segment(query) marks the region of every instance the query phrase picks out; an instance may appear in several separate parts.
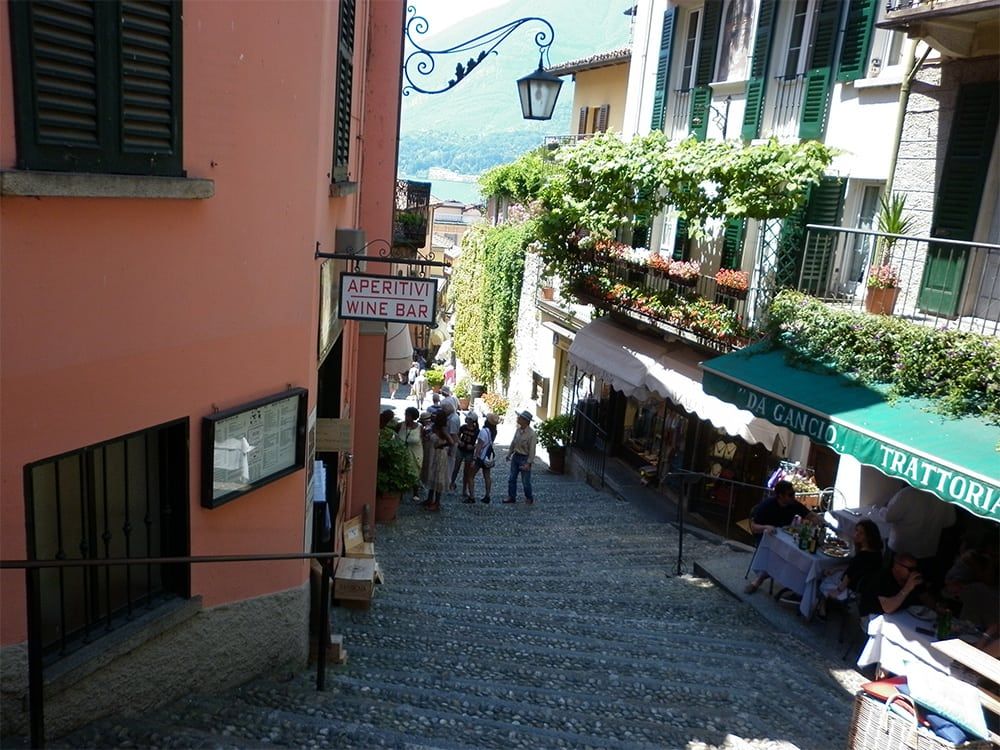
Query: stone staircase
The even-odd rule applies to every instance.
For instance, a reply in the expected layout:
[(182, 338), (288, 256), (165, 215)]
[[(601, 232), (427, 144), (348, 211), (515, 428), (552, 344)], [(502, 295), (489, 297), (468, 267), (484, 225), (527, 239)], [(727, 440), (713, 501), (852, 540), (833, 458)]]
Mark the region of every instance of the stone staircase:
[[(463, 505), (451, 499), (439, 515), (404, 506), (396, 523), (379, 529), (376, 550), (386, 577), (368, 611), (334, 608), (333, 630), (343, 635), (349, 663), (328, 669), (328, 691), (317, 693), (311, 670), (255, 680), (222, 696), (195, 695), (142, 717), (112, 717), (49, 744), (62, 747), (240, 748), (252, 747), (572, 748), (842, 747), (850, 717), (851, 693), (832, 676), (841, 665), (828, 664), (797, 641), (773, 630), (757, 613), (700, 578), (675, 576), (677, 536), (672, 526), (643, 519), (634, 508), (580, 482), (539, 472), (536, 478), (536, 506)], [(684, 548), (690, 560), (726, 554), (726, 547), (686, 536)]]

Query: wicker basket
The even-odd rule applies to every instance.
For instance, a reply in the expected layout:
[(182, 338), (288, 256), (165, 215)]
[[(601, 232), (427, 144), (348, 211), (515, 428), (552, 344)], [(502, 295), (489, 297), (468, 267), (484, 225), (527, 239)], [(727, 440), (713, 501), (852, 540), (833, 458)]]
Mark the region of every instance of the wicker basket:
[[(914, 703), (910, 697), (899, 693), (892, 696), (884, 703), (860, 691), (855, 698), (853, 714), (847, 746), (847, 750), (956, 750), (991, 750), (991, 742), (984, 740), (976, 740), (957, 745), (950, 743), (917, 724)], [(914, 712), (913, 716), (903, 716), (889, 709), (893, 701), (907, 703)]]

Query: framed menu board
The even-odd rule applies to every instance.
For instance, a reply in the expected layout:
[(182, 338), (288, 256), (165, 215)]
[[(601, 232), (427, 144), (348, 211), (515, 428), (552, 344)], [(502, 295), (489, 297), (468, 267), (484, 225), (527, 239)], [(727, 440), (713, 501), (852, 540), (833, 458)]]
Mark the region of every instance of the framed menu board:
[(307, 389), (293, 388), (280, 393), (203, 418), (202, 469), (202, 489), (201, 506), (215, 508), (304, 467), (307, 417)]

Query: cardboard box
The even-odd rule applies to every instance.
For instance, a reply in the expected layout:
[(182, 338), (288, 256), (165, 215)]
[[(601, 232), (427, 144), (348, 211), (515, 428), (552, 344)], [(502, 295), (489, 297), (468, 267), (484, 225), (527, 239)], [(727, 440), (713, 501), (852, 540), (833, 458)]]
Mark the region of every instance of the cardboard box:
[(371, 558), (346, 558), (339, 558), (335, 576), (334, 596), (338, 599), (370, 601), (374, 589), (375, 573), (375, 561)]
[(359, 515), (344, 523), (343, 530), (344, 556), (350, 558), (375, 558), (374, 543), (364, 541), (361, 518)]

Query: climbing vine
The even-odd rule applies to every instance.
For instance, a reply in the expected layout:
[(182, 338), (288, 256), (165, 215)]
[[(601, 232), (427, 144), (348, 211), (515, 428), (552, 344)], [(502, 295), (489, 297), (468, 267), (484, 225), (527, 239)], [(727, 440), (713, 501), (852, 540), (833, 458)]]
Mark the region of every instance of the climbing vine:
[(527, 245), (534, 233), (533, 221), (519, 223), (505, 223), (494, 226), (477, 226), (463, 237), (463, 255), (454, 277), (455, 317), (454, 337), (456, 354), (474, 377), (481, 382), (491, 384), (499, 380), (507, 386), (513, 358), (513, 348)]

